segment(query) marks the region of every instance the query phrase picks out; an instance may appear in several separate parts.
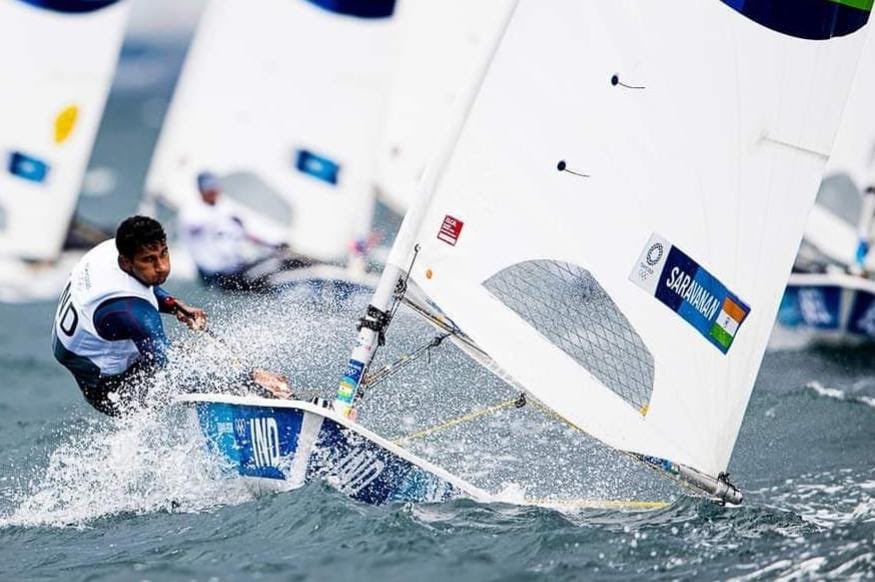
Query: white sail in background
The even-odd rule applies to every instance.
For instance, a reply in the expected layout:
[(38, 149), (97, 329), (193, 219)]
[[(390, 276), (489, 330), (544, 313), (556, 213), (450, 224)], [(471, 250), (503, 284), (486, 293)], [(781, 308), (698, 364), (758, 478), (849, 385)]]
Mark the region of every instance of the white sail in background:
[[(394, 1), (311, 2), (304, 0), (219, 0), (209, 3), (190, 50), (149, 170), (146, 194), (179, 209), (196, 198), (195, 176), (206, 169), (225, 177), (227, 193), (234, 194), (229, 184), (238, 179), (237, 200), (246, 206), (245, 219), (283, 236), (296, 252), (324, 261), (344, 259), (351, 241), (368, 232), (373, 202), (372, 183), (376, 144), (380, 131), (394, 45), (394, 18), (390, 17)], [(356, 16), (356, 7), (363, 9), (365, 17)], [(367, 15), (371, 7), (386, 9)], [(346, 10), (345, 15), (332, 11), (338, 7)]]
[[(850, 265), (854, 263), (858, 240), (857, 227), (863, 205), (862, 194), (866, 188), (875, 185), (875, 104), (875, 37), (869, 35), (863, 50), (857, 75), (852, 86), (830, 158), (827, 164), (817, 203), (812, 210), (805, 233), (805, 239), (828, 258), (841, 264)], [(875, 269), (875, 253), (870, 253), (866, 262), (869, 271)]]
[(119, 53), (129, 8), (127, 3), (115, 0), (93, 1), (45, 2), (37, 0), (9, 0), (0, 3), (0, 74), (3, 80), (0, 98), (0, 257), (34, 260), (55, 260), (60, 253), (75, 208), (84, 174), (103, 112)]
[(821, 13), (795, 12), (791, 24), (767, 19), (779, 12), (756, 13), (756, 2), (678, 0), (669, 3), (629, 0), (553, 1), (520, 0), (434, 189), (410, 209), (389, 258), (390, 274), (408, 268), (415, 243), (420, 246), (410, 280), (516, 382), (571, 423), (613, 447), (682, 464), (716, 478), (727, 467), (787, 279), (854, 74), (868, 12), (830, 1), (823, 4), (853, 14), (837, 21), (849, 27), (834, 31)]
[(438, 2), (418, 2), (414, 0), (400, 4), (398, 13), (399, 23), (403, 28), (398, 64), (395, 72), (382, 143), (379, 149), (376, 180), (379, 198), (402, 216), (417, 192), (417, 184), (436, 149), (460, 97), (474, 80), (477, 64), (493, 43), (512, 0), (489, 0), (474, 2), (463, 0), (442, 0)]

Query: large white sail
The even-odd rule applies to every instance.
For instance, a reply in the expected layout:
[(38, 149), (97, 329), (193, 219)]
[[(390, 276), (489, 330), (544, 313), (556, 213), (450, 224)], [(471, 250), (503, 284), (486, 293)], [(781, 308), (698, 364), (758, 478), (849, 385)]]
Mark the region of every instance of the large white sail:
[[(410, 281), (520, 385), (571, 423), (613, 447), (687, 466), (714, 478), (726, 470), (776, 312), (837, 127), (863, 38), (869, 3), (826, 1), (779, 10), (781, 2), (686, 0), (664, 3), (623, 0), (543, 2), (520, 0), (445, 165), (432, 187), (409, 211), (389, 258), (388, 279), (408, 268), (415, 243), (419, 246)], [(341, 404), (359, 375), (356, 355), (373, 346), (361, 340), (337, 397)], [(381, 282), (364, 326), (378, 327), (387, 286)]]
[(295, 251), (326, 262), (345, 258), (351, 240), (368, 232), (373, 203), (372, 175), (392, 57), (394, 0), (337, 2), (297, 0), (222, 0), (209, 3), (190, 50), (147, 177), (147, 196), (160, 198), (178, 209), (196, 198), (195, 175), (209, 169), (232, 182), (236, 178), (249, 211), (246, 218), (282, 234)]
[(0, 3), (0, 75), (4, 81), (0, 95), (0, 252), (1, 257), (34, 260), (53, 260), (59, 256), (75, 208), (82, 180), (101, 118), (118, 57), (128, 12), (128, 3), (115, 0), (58, 2), (35, 0), (8, 0)]
[(512, 0), (483, 0), (476, 2), (464, 0), (442, 0), (438, 2), (418, 2), (414, 1), (400, 3), (398, 16), (402, 31), (397, 67), (394, 76), (382, 142), (378, 151), (376, 182), (380, 199), (402, 216), (417, 193), (417, 184), (431, 158), (438, 148), (446, 125), (452, 122), (451, 115), (469, 85), (476, 81), (477, 65), (493, 44)]

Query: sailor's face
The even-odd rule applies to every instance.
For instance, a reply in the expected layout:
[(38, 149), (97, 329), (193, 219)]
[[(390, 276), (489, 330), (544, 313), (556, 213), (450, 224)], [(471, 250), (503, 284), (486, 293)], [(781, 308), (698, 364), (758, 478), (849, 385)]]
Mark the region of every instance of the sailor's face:
[(124, 270), (147, 286), (162, 285), (170, 274), (170, 257), (167, 245), (164, 242), (141, 246), (132, 258), (121, 257), (121, 265)]
[(202, 200), (209, 205), (215, 205), (219, 197), (220, 192), (218, 188), (213, 187), (209, 187), (201, 191)]

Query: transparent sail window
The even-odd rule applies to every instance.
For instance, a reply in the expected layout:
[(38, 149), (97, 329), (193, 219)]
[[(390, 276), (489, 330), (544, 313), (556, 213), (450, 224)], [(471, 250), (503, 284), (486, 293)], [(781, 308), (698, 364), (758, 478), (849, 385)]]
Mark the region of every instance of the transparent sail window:
[(652, 391), (654, 378), (654, 359), (643, 341), (607, 293), (587, 270), (569, 263), (549, 260), (534, 260), (515, 264), (495, 274), (482, 284), (505, 305), (515, 312), (553, 344), (563, 351), (610, 389), (642, 413), (646, 413)]

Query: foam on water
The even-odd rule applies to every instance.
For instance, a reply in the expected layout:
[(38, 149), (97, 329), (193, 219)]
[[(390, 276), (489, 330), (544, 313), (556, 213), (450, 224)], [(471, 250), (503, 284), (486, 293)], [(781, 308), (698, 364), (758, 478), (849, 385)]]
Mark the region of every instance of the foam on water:
[[(847, 402), (862, 404), (871, 408), (875, 408), (875, 397), (867, 395), (825, 386), (819, 382), (815, 381), (811, 381), (804, 387), (819, 396)], [(851, 390), (859, 390), (869, 386), (869, 381), (855, 387)]]
[(237, 503), (252, 497), (244, 488), (220, 480), (220, 469), (213, 459), (208, 458), (196, 431), (186, 417), (169, 419), (169, 411), (146, 410), (118, 420), (89, 423), (84, 429), (68, 433), (50, 455), (47, 466), (38, 471), (25, 483), (11, 511), (0, 519), (0, 527), (84, 525), (98, 518), (124, 513), (140, 514), (158, 511), (198, 511), (224, 504)]

